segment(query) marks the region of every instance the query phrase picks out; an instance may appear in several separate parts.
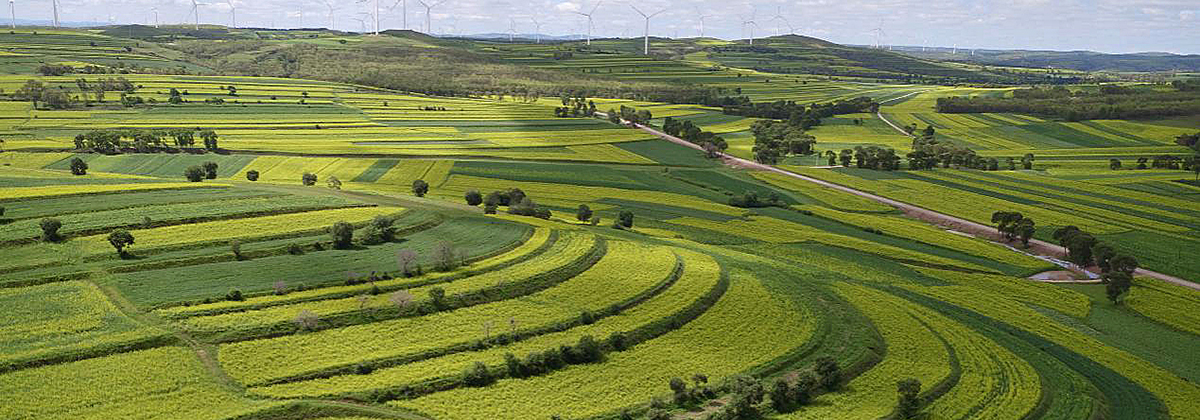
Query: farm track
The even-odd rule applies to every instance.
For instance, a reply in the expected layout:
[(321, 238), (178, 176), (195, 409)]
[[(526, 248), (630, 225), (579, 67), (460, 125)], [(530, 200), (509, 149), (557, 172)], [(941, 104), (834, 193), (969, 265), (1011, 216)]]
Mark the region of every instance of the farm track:
[[(869, 199), (900, 209), (907, 216), (937, 225), (946, 226), (956, 231), (984, 238), (994, 238), (1000, 234), (996, 228), (964, 219), (841, 185), (810, 177), (771, 166), (736, 157), (725, 153), (719, 155), (727, 165), (777, 173)], [(1200, 284), (1177, 277), (1144, 269), (1137, 269), (1136, 274), (1200, 291)], [(1066, 254), (1066, 248), (1036, 239), (1030, 241), (1029, 251), (1038, 255), (1056, 258)], [(651, 127), (635, 124), (635, 127), (664, 139), (683, 146), (702, 151), (703, 148), (680, 138), (666, 134)], [(889, 125), (896, 126), (885, 119)], [(900, 99), (904, 96), (892, 99)]]

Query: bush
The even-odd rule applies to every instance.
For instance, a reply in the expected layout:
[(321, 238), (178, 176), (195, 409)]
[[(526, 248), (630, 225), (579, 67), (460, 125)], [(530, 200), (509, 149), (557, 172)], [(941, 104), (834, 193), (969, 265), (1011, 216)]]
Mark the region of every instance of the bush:
[(625, 228), (632, 228), (634, 225), (634, 214), (630, 211), (626, 210), (622, 210), (619, 214), (618, 220), (617, 220), (620, 225)]
[(242, 260), (243, 256), (241, 253), (241, 245), (240, 241), (235, 239), (230, 242), (231, 251), (237, 260)]
[(206, 174), (203, 168), (199, 166), (189, 166), (184, 172), (184, 177), (191, 182), (200, 182), (205, 178)]
[(463, 375), (463, 383), (467, 385), (467, 386), (478, 387), (486, 386), (494, 382), (494, 379), (487, 367), (483, 362), (477, 362), (471, 367), (466, 369)]
[(919, 411), (921, 404), (920, 392), (922, 386), (919, 380), (912, 378), (908, 378), (897, 382), (898, 401), (896, 411), (898, 418), (903, 419), (913, 418)]
[(464, 197), (468, 205), (477, 206), (483, 203), (483, 196), (476, 190), (471, 190), (466, 192)]
[(376, 245), (393, 241), (395, 234), (395, 228), (393, 227), (394, 219), (384, 216), (376, 216), (367, 227), (363, 230), (361, 242), (367, 245)]
[(334, 176), (330, 176), (327, 181), (328, 188), (336, 190), (340, 190), (342, 186), (342, 182), (338, 178)]
[(73, 175), (79, 176), (86, 175), (88, 168), (88, 164), (80, 158), (77, 157), (71, 160), (70, 169)]
[(598, 216), (593, 216), (590, 221), (591, 226), (596, 226), (600, 224), (601, 220), (602, 219)]
[(338, 249), (346, 249), (351, 247), (354, 230), (352, 225), (343, 221), (339, 221), (330, 227), (329, 231), (332, 238), (334, 247)]
[(302, 255), (305, 253), (302, 246), (298, 244), (289, 244), (287, 248), (287, 252), (292, 255)]
[(497, 214), (498, 210), (497, 206), (493, 204), (489, 204), (484, 206), (484, 214)]
[(576, 216), (578, 221), (583, 222), (588, 222), (592, 219), (593, 215), (593, 211), (586, 204), (582, 204), (578, 207)]
[(429, 185), (424, 181), (419, 179), (413, 181), (412, 186), (412, 193), (418, 197), (424, 197), (427, 193), (429, 189)]
[(61, 239), (61, 238), (58, 232), (62, 225), (62, 222), (56, 218), (45, 218), (40, 221), (39, 225), (42, 231), (42, 240), (48, 242), (55, 242)]
[(127, 231), (123, 229), (119, 229), (110, 233), (107, 238), (110, 243), (116, 250), (118, 254), (123, 257), (127, 255), (125, 248), (134, 244), (134, 237)]
[(214, 162), (205, 162), (202, 166), (204, 170), (206, 180), (207, 179), (216, 179), (218, 175), (217, 172), (218, 164)]
[(819, 378), (820, 383), (822, 387), (830, 391), (835, 391), (840, 387), (841, 381), (841, 377), (840, 368), (833, 358), (826, 356), (817, 360), (815, 370)]
[(229, 301), (244, 301), (245, 299), (241, 291), (237, 289), (233, 289), (225, 295), (225, 299)]
[(247, 180), (252, 181), (257, 181), (259, 178), (259, 172), (255, 170), (251, 170), (246, 173), (246, 176)]
[(318, 179), (316, 175), (311, 173), (306, 173), (302, 175), (302, 184), (305, 186), (311, 186), (315, 185)]

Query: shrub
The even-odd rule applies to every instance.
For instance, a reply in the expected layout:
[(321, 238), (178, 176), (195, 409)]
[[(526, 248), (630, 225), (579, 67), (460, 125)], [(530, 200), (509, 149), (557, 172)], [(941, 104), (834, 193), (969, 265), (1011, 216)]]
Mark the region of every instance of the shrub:
[(392, 241), (395, 235), (395, 228), (393, 227), (394, 219), (381, 215), (374, 218), (362, 232), (361, 243), (368, 245), (376, 245)]
[(127, 255), (125, 248), (134, 244), (134, 237), (127, 231), (123, 229), (119, 229), (110, 233), (107, 238), (110, 243), (116, 250), (119, 255), (123, 257)]
[(88, 164), (80, 158), (77, 157), (71, 160), (70, 169), (73, 175), (79, 176), (86, 175), (88, 168)]
[(302, 175), (302, 184), (305, 186), (311, 186), (315, 185), (318, 179), (316, 175), (311, 173), (306, 173)]
[(336, 190), (340, 190), (342, 186), (342, 182), (338, 178), (334, 176), (330, 176), (327, 181), (328, 188)]
[(191, 182), (200, 182), (205, 178), (206, 174), (203, 168), (199, 166), (189, 166), (184, 172), (184, 177)]
[(576, 216), (578, 221), (583, 222), (587, 222), (591, 220), (593, 216), (593, 212), (587, 204), (582, 204), (578, 207)]
[(229, 301), (244, 301), (245, 299), (241, 291), (237, 289), (233, 289), (225, 295), (225, 299)]
[(231, 253), (232, 252), (237, 260), (242, 260), (243, 256), (241, 253), (241, 244), (239, 240), (235, 239), (230, 242)]
[(361, 375), (365, 375), (369, 374), (373, 372), (374, 368), (368, 365), (360, 363), (361, 364), (356, 365), (355, 370), (356, 374)]
[(316, 329), (319, 323), (319, 317), (313, 312), (309, 310), (301, 310), (292, 321), (296, 324), (298, 328), (311, 330)]
[(464, 197), (468, 205), (473, 206), (477, 206), (483, 203), (483, 196), (476, 190), (471, 190), (465, 193)]
[(48, 242), (55, 242), (61, 239), (61, 238), (58, 232), (62, 225), (62, 222), (56, 218), (45, 218), (40, 221), (39, 225), (42, 231), (42, 240)]
[(448, 271), (458, 266), (457, 253), (452, 244), (443, 240), (437, 244), (434, 250), (434, 259), (436, 267), (439, 271)]
[(419, 179), (413, 181), (412, 186), (412, 193), (418, 197), (424, 197), (427, 193), (429, 189), (429, 185), (424, 181)]
[(634, 214), (630, 211), (626, 210), (622, 210), (619, 214), (618, 220), (619, 224), (625, 228), (632, 228), (634, 224)]
[(841, 381), (841, 377), (840, 368), (833, 358), (826, 356), (817, 360), (815, 370), (819, 378), (820, 383), (822, 387), (830, 391), (835, 391), (839, 388)]
[(919, 380), (912, 378), (908, 378), (897, 382), (898, 401), (896, 411), (898, 418), (903, 419), (913, 418), (919, 410), (921, 404), (920, 391), (922, 386)]
[(440, 309), (444, 307), (445, 301), (445, 290), (440, 287), (435, 287), (430, 290), (429, 293), (431, 303), (433, 304), (435, 308)]
[(404, 249), (397, 251), (397, 259), (398, 265), (402, 272), (407, 277), (412, 276), (415, 268), (418, 273), (420, 269), (415, 267), (418, 259), (418, 255), (414, 250)]
[(259, 178), (259, 172), (255, 170), (251, 170), (246, 173), (246, 176), (247, 180), (252, 181), (257, 181)]
[(282, 281), (274, 281), (273, 286), (274, 294), (280, 296), (287, 294), (286, 284)]
[(303, 247), (301, 245), (292, 243), (294, 244), (289, 244), (287, 248), (287, 252), (292, 255), (303, 255), (304, 253)]
[(204, 170), (206, 180), (207, 179), (216, 179), (218, 175), (217, 172), (218, 164), (214, 162), (205, 162), (202, 166)]
[(486, 204), (484, 208), (484, 214), (497, 214), (498, 208), (496, 205), (492, 204)]
[(466, 369), (463, 376), (463, 383), (467, 385), (467, 386), (478, 387), (486, 386), (492, 383), (494, 379), (484, 363), (480, 362), (476, 362), (472, 367)]
[(354, 229), (352, 225), (343, 221), (339, 221), (330, 227), (329, 231), (333, 241), (334, 247), (338, 249), (346, 249), (351, 247), (353, 237)]
[(600, 224), (601, 220), (602, 219), (598, 216), (593, 216), (590, 221), (591, 226), (596, 226)]

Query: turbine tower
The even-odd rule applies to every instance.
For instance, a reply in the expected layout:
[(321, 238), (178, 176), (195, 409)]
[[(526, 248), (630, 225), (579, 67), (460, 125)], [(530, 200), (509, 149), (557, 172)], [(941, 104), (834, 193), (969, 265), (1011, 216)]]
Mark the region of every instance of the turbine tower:
[[(194, 18), (194, 29), (199, 31), (198, 14), (198, 7), (206, 4), (199, 3), (195, 0), (191, 0), (192, 6), (191, 13)], [(57, 4), (57, 0), (53, 0), (56, 2)]]
[(657, 12), (648, 15), (642, 11), (632, 4), (630, 4), (631, 9), (632, 8), (645, 19), (644, 32), (644, 54), (649, 56), (649, 30), (650, 20), (654, 17), (668, 10), (665, 8)]
[(774, 22), (776, 31), (774, 36), (780, 36), (782, 31), (781, 27), (779, 23), (781, 21), (790, 27), (790, 23), (782, 14), (782, 8), (780, 5), (777, 9), (777, 14), (772, 18), (772, 22)]
[(882, 49), (882, 40), (885, 35), (885, 32), (882, 27), (883, 25), (883, 20), (881, 19), (878, 27), (872, 30), (876, 35), (876, 49)]
[(9, 0), (10, 5), (11, 27), (11, 28), (15, 29), (16, 28), (15, 21), (15, 0)]
[(755, 11), (753, 11), (749, 19), (743, 20), (743, 28), (749, 28), (749, 45), (753, 46), (753, 43), (755, 35), (754, 29), (758, 26), (757, 22), (755, 20)]
[(352, 17), (351, 19), (359, 22), (360, 24), (360, 33), (365, 33), (367, 32), (366, 23), (366, 19), (358, 17)]
[(584, 13), (579, 11), (572, 12), (578, 14), (587, 18), (587, 45), (590, 46), (592, 39), (592, 34), (594, 27), (593, 16), (596, 11), (602, 2), (603, 1), (598, 1), (588, 13)]
[(700, 25), (700, 33), (699, 35), (702, 39), (705, 35), (705, 19), (710, 18), (715, 16), (713, 15), (704, 15), (699, 7), (696, 8), (698, 18)]
[[(372, 17), (374, 22), (374, 35), (377, 36), (379, 35), (379, 15), (379, 0), (374, 0), (374, 13), (366, 12), (362, 12)], [(364, 3), (369, 0), (358, 0), (357, 3)], [(363, 32), (366, 33), (365, 29)]]
[(398, 0), (387, 10), (390, 12), (395, 9), (397, 5), (401, 6), (402, 12), (402, 29), (406, 30), (409, 29), (408, 23), (407, 4), (407, 0)]
[(515, 19), (511, 18), (510, 19), (510, 24), (509, 39), (510, 43), (514, 42), (515, 37), (516, 33), (516, 23)]
[(431, 33), (431, 9), (445, 3), (446, 0), (443, 0), (432, 3), (428, 3), (424, 0), (418, 0), (426, 9), (426, 24), (425, 33), (427, 34)]
[(151, 11), (154, 16), (155, 28), (159, 28), (160, 27), (159, 22), (159, 14), (157, 8), (158, 7), (153, 7), (152, 6)]
[(59, 0), (52, 0), (53, 16), (53, 24), (55, 28), (60, 28), (59, 17)]
[(231, 15), (231, 24), (230, 28), (235, 28), (237, 27), (236, 20), (236, 9), (234, 4), (232, 0), (226, 0), (229, 5), (231, 10), (230, 9)]
[(329, 11), (328, 19), (329, 19), (329, 29), (334, 31), (335, 25), (335, 4), (330, 0), (324, 0), (327, 7), (328, 7)]
[(540, 45), (541, 36), (541, 32), (542, 23), (535, 17), (529, 17), (534, 24), (535, 28), (535, 35), (536, 43)]

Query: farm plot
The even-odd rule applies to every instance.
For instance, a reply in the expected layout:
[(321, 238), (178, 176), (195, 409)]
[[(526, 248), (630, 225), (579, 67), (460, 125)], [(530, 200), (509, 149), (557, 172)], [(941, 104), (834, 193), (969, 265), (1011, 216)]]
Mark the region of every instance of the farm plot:
[[(748, 272), (732, 272), (730, 288), (713, 307), (697, 318), (673, 331), (622, 352), (613, 353), (602, 363), (574, 366), (539, 377), (524, 379), (503, 379), (485, 388), (462, 388), (392, 404), (438, 417), (469, 418), (512, 417), (538, 419), (560, 414), (579, 416), (597, 415), (617, 408), (630, 406), (644, 401), (647, 397), (664, 393), (666, 383), (673, 377), (687, 377), (701, 372), (717, 380), (762, 365), (807, 342), (816, 329), (815, 318), (806, 314), (806, 308), (774, 296)], [(757, 324), (756, 329), (743, 327)]]

